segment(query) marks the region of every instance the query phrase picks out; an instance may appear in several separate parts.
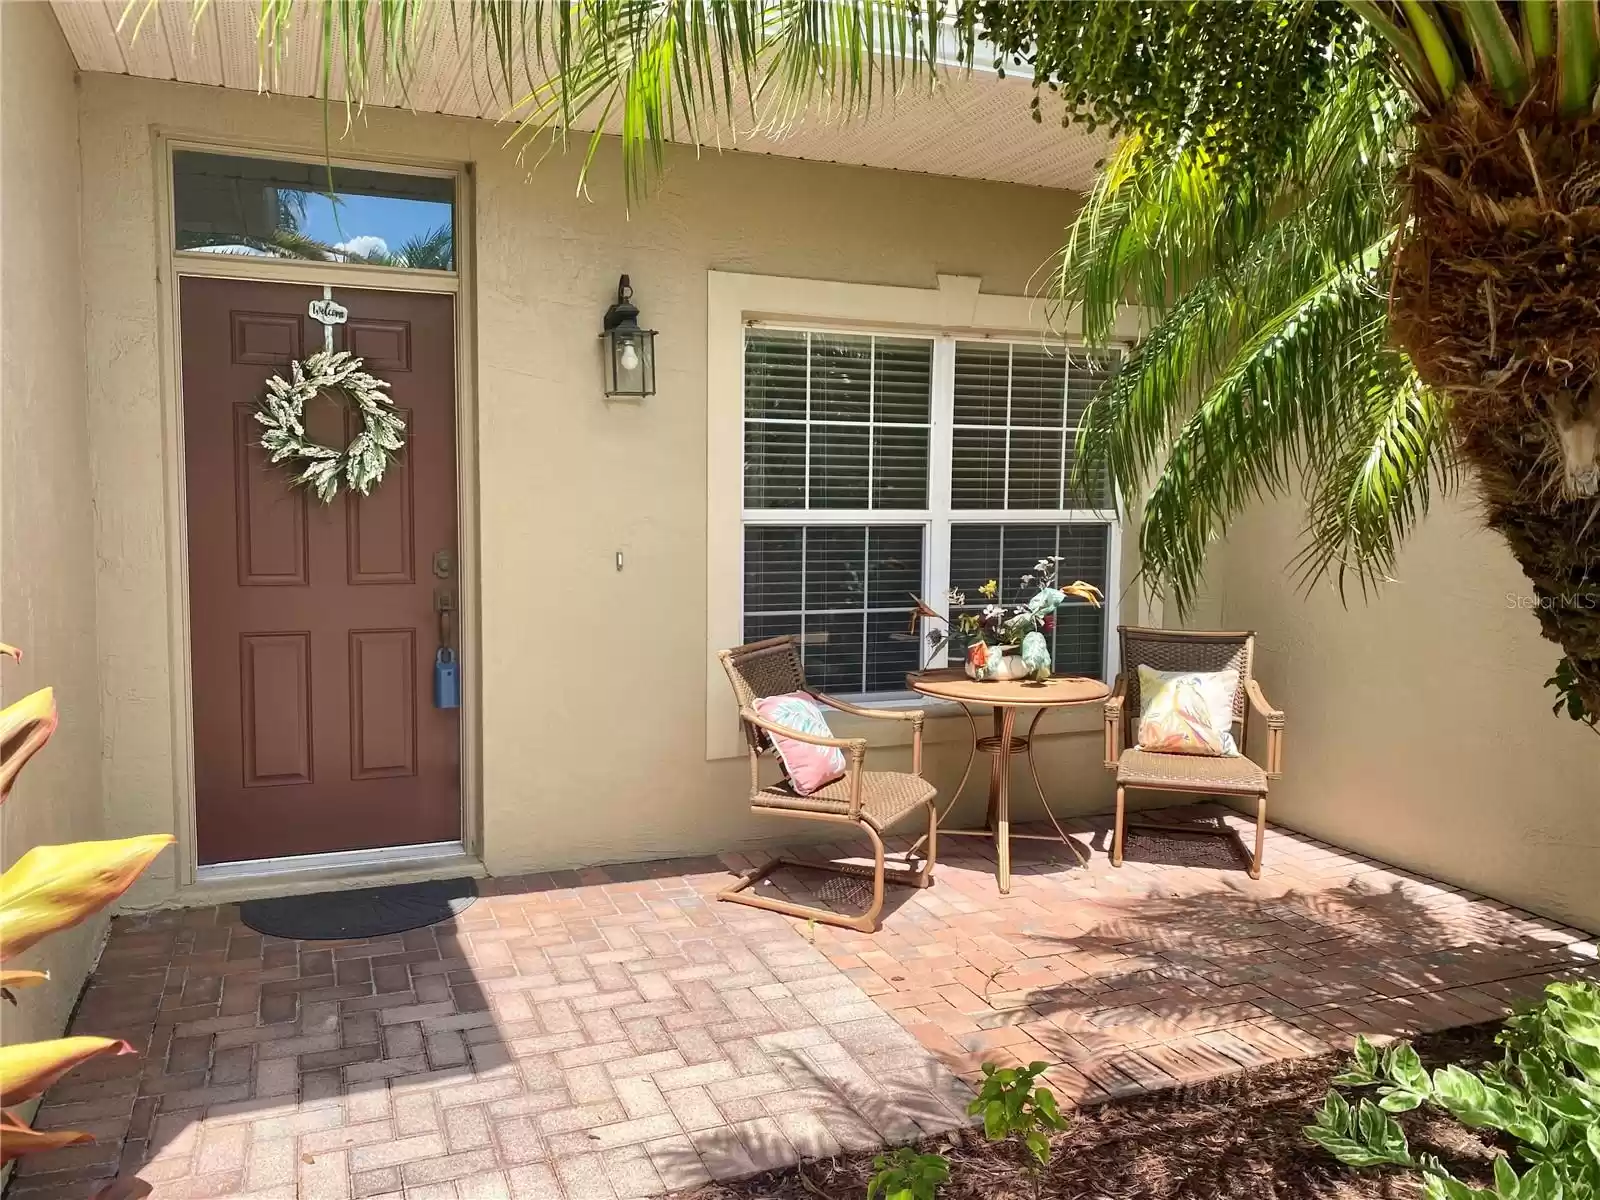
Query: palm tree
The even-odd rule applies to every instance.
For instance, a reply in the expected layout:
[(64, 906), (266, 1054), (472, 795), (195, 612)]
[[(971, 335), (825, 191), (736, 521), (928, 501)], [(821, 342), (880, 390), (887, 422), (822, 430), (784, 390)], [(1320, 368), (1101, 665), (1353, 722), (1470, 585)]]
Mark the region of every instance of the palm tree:
[[(1502, 534), (1533, 585), (1543, 632), (1566, 651), (1553, 680), (1568, 714), (1594, 724), (1600, 714), (1600, 408), (1594, 390), (1600, 347), (1597, 313), (1600, 147), (1596, 140), (1597, 16), (1593, 1), (1346, 0), (1343, 21), (1312, 31), (1290, 26), (1309, 6), (1255, 4), (1279, 21), (1284, 43), (1317, 48), (1324, 68), (1291, 62), (1304, 87), (1294, 91), (1264, 53), (1236, 55), (1253, 74), (1177, 88), (1179, 102), (1146, 106), (1070, 232), (1057, 277), (1062, 301), (1081, 305), (1090, 335), (1104, 335), (1115, 303), (1131, 295), (1162, 314), (1159, 323), (1084, 420), (1084, 470), (1105, 469), (1125, 495), (1151, 480), (1140, 541), (1147, 572), (1184, 602), (1199, 582), (1207, 544), (1244, 505), (1302, 482), (1307, 498), (1306, 573), (1377, 582), (1389, 568), (1397, 545), (1459, 463), (1467, 469), (1488, 526)], [(1074, 43), (1043, 39), (1025, 10), (990, 4), (990, 32), (999, 44), (1063, 63), (1063, 75), (1123, 101), (1159, 84), (1180, 61), (1147, 14), (1080, 8)], [(1090, 79), (1066, 52), (1120, 27), (1120, 68)], [(1276, 98), (1270, 105), (1227, 107), (1232, 83)], [(1224, 7), (1198, 4), (1187, 19), (1206, 28), (1226, 27)]]
[(1107, 338), (1115, 306), (1133, 299), (1155, 315), (1146, 338), (1088, 413), (1080, 437), (1084, 470), (1106, 472), (1122, 496), (1146, 495), (1140, 541), (1147, 584), (1186, 603), (1197, 590), (1208, 546), (1236, 513), (1262, 495), (1304, 488), (1308, 515), (1303, 570), (1367, 588), (1385, 577), (1400, 542), (1461, 463), (1534, 587), (1543, 631), (1566, 652), (1556, 679), (1572, 716), (1600, 719), (1600, 428), (1597, 233), (1600, 228), (1600, 31), (1595, 0), (1193, 0), (1189, 3), (1026, 0), (470, 0), (454, 6), (379, 0), (263, 0), (259, 39), (267, 80), (296, 19), (320, 23), (324, 97), (338, 75), (352, 107), (381, 86), (402, 95), (419, 59), (440, 44), (484, 49), (525, 149), (541, 136), (584, 138), (586, 173), (606, 129), (619, 133), (630, 197), (646, 193), (669, 140), (709, 141), (783, 123), (818, 98), (855, 113), (982, 54), (1031, 67), (1038, 86), (1060, 91), (1069, 118), (1109, 125), (1122, 139), (1069, 232), (1056, 277), (1062, 308), (1080, 307), (1088, 337)]

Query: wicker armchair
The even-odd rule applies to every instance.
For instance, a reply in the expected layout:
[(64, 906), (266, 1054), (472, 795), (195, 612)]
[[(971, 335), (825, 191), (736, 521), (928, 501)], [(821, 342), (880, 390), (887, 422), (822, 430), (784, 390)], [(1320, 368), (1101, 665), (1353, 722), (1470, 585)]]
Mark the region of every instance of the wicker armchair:
[[(807, 688), (797, 638), (784, 636), (747, 644), (718, 654), (738, 701), (749, 748), (752, 811), (858, 827), (872, 843), (874, 862), (872, 869), (844, 864), (822, 864), (779, 857), (748, 873), (718, 896), (722, 899), (867, 932), (874, 932), (883, 906), (885, 880), (917, 887), (929, 887), (935, 862), (937, 829), (936, 789), (921, 777), (923, 711), (887, 711), (860, 707)], [(912, 723), (912, 773), (866, 771), (863, 766), (868, 743), (865, 738), (825, 738), (773, 724), (755, 713), (755, 699), (803, 691), (820, 704), (861, 717)], [(859, 917), (807, 906), (745, 890), (781, 865), (801, 866), (872, 878), (871, 905)], [(761, 756), (773, 752), (769, 731), (814, 744), (837, 747), (847, 755), (846, 776), (806, 796), (799, 795), (786, 779), (764, 786), (759, 777)], [(925, 810), (928, 822), (925, 860), (919, 872), (908, 858), (903, 869), (888, 874), (882, 833), (919, 810)]]
[[(1146, 821), (1126, 822), (1124, 793), (1130, 788), (1256, 798), (1255, 849), (1248, 874), (1260, 878), (1269, 779), (1281, 776), (1284, 713), (1270, 707), (1253, 675), (1254, 634), (1249, 632), (1195, 632), (1119, 626), (1122, 671), (1105, 706), (1105, 762), (1116, 774), (1116, 821), (1111, 858), (1114, 866), (1122, 866), (1124, 827), (1233, 837), (1227, 827), (1192, 824), (1173, 825)], [(1246, 751), (1252, 709), (1265, 720), (1268, 729), (1265, 769), (1247, 757), (1209, 757), (1145, 751), (1137, 747), (1137, 725), (1141, 709), (1138, 670), (1140, 664), (1160, 670), (1212, 672), (1232, 668), (1238, 670), (1240, 683), (1233, 701), (1233, 720), (1239, 748)]]

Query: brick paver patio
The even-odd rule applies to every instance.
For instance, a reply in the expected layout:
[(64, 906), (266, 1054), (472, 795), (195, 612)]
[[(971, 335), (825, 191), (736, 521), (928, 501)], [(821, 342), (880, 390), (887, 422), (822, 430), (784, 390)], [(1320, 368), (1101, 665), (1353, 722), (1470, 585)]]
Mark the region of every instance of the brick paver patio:
[[(1109, 865), (1109, 818), (1063, 823), (1092, 857), (1084, 869), (1058, 843), (1014, 842), (1012, 895), (997, 896), (990, 843), (968, 838), (944, 840), (936, 886), (928, 891), (893, 890), (883, 929), (871, 936), (819, 925), (814, 940), (828, 957), (958, 1075), (975, 1081), (983, 1062), (1053, 1064), (1046, 1077), (1059, 1094), (1084, 1103), (1189, 1082), (1275, 1061), (1349, 1047), (1356, 1035), (1403, 1036), (1501, 1017), (1555, 978), (1599, 977), (1593, 936), (1275, 827), (1268, 830), (1262, 880), (1249, 879), (1244, 845), (1254, 824), (1218, 806), (1164, 809), (1159, 820), (1224, 822), (1242, 841), (1128, 831), (1124, 868)], [(817, 904), (821, 873), (783, 872), (772, 882), (798, 901)]]
[[(369, 942), (311, 943), (264, 938), (243, 927), (231, 907), (118, 918), (73, 1029), (126, 1036), (140, 1052), (79, 1070), (50, 1093), (37, 1123), (93, 1131), (97, 1143), (23, 1160), (7, 1200), (78, 1200), (95, 1180), (137, 1171), (163, 1197), (347, 1198), (403, 1195), (411, 1200), (641, 1196), (954, 1126), (981, 1061), (1048, 1061), (1058, 1091), (1082, 1101), (1159, 1087), (1343, 1045), (1355, 1032), (1398, 1034), (1496, 1016), (1555, 976), (1594, 972), (1594, 943), (1585, 935), (1277, 829), (1269, 834), (1264, 879), (1251, 882), (1226, 842), (1136, 834), (1120, 872), (1104, 861), (1105, 822), (1072, 824), (1096, 850), (1088, 869), (1047, 843), (1018, 843), (1013, 894), (998, 896), (985, 842), (947, 838), (933, 889), (892, 889), (883, 929), (870, 937), (713, 901), (738, 856), (485, 881), (483, 899), (451, 923)], [(770, 884), (808, 902), (837, 888), (811, 872), (785, 872)]]

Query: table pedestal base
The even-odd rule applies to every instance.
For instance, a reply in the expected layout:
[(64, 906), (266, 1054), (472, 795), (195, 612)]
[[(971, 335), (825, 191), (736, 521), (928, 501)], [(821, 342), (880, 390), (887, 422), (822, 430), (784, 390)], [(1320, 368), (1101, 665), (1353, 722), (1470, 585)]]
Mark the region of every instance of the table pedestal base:
[[(976, 717), (966, 702), (957, 700), (972, 726), (973, 742), (963, 774), (940, 818), (940, 833), (944, 835), (992, 838), (995, 844), (997, 859), (997, 882), (1001, 893), (1009, 893), (1011, 885), (1010, 842), (1013, 838), (1032, 841), (1062, 842), (1069, 848), (1080, 866), (1087, 866), (1087, 858), (1061, 827), (1046, 799), (1033, 754), (1033, 738), (1038, 724), (1047, 709), (1041, 707), (1036, 710), (1025, 736), (1014, 735), (1015, 707), (995, 706), (992, 712), (995, 733), (979, 737)], [(1041, 803), (1055, 830), (1055, 834), (1013, 834), (1010, 829), (1009, 794), (1009, 757), (1018, 754), (1026, 755), (1031, 776)], [(989, 806), (985, 827), (978, 829), (948, 829), (942, 824), (962, 794), (979, 750), (992, 756)], [(914, 854), (921, 844), (920, 838), (910, 851)]]

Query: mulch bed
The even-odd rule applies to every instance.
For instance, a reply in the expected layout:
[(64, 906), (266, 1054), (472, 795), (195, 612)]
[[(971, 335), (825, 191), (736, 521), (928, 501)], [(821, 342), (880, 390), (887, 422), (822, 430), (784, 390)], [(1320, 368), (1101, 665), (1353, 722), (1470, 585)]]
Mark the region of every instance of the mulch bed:
[[(1070, 1129), (1054, 1138), (1052, 1158), (1040, 1196), (1062, 1200), (1409, 1200), (1423, 1193), (1404, 1173), (1391, 1170), (1350, 1171), (1304, 1138), (1302, 1131), (1349, 1056), (1339, 1053), (1270, 1066), (1204, 1084), (1081, 1108), (1072, 1115)], [(860, 1200), (873, 1171), (870, 1151), (765, 1174), (732, 1184), (713, 1184), (686, 1194), (697, 1200)], [(951, 1162), (951, 1180), (940, 1192), (941, 1200), (1034, 1200), (1033, 1186), (1012, 1147), (988, 1145), (976, 1128), (925, 1140), (918, 1148), (947, 1155)], [(1492, 1182), (1492, 1143), (1439, 1116), (1418, 1112), (1400, 1117), (1414, 1150), (1435, 1153), (1463, 1180), (1481, 1184)], [(1500, 1057), (1492, 1038), (1501, 1025), (1496, 1022), (1425, 1035), (1414, 1044), (1429, 1067), (1458, 1062), (1470, 1067)]]

